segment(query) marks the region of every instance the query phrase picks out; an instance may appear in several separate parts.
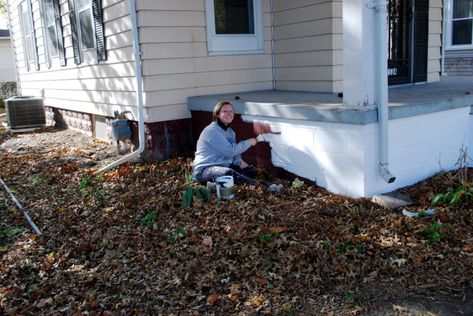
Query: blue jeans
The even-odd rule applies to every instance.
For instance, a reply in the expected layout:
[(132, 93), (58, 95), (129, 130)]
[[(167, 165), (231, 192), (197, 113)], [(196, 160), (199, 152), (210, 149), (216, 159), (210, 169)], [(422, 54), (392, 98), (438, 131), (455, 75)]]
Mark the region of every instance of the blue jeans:
[(201, 172), (196, 175), (196, 178), (199, 183), (204, 184), (208, 181), (214, 181), (218, 177), (228, 175), (233, 177), (235, 183), (244, 183), (254, 185), (258, 183), (258, 182), (252, 178), (256, 175), (256, 171), (254, 167), (250, 166), (246, 168), (242, 168), (232, 165), (228, 167), (216, 166), (211, 166), (204, 168)]

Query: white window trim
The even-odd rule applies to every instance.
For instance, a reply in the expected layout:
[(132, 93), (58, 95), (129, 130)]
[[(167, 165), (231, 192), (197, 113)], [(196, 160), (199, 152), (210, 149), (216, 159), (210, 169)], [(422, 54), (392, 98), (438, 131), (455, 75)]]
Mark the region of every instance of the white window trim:
[[(49, 47), (49, 41), (50, 41), (48, 29), (49, 25), (47, 25), (46, 16), (45, 4), (43, 1), (41, 4), (42, 15), (43, 15), (42, 19), (44, 36), (43, 35), (44, 42), (45, 58), (49, 60), (48, 64), (48, 68), (57, 68), (60, 66), (59, 55), (59, 47), (57, 47), (58, 53), (54, 55), (50, 52)], [(57, 32), (54, 17), (52, 23), (54, 26), (57, 35)], [(53, 7), (53, 18), (54, 16), (54, 5)], [(57, 39), (56, 37), (56, 41), (57, 43)]]
[(468, 45), (452, 45), (452, 41), (453, 23), (452, 24), (453, 16), (453, 0), (448, 0), (445, 2), (446, 8), (445, 7), (446, 13), (446, 29), (445, 40), (446, 38), (445, 48), (448, 50), (466, 50), (473, 49), (473, 38), (472, 40), (472, 44)]
[[(20, 24), (21, 32), (23, 40), (23, 49), (24, 53), (25, 67), (28, 72), (34, 69), (36, 61), (36, 55), (33, 34), (34, 34), (33, 29), (34, 25), (32, 22), (32, 14), (31, 9), (27, 0), (25, 0), (20, 2), (19, 6), (20, 8), (19, 12), (20, 20)], [(31, 46), (33, 56), (30, 56), (30, 52), (28, 50), (28, 40)], [(25, 25), (27, 23), (30, 31), (29, 34), (26, 34)], [(24, 13), (26, 13), (28, 16), (25, 21)], [(23, 11), (25, 8), (26, 12)]]
[(207, 26), (207, 40), (208, 52), (210, 56), (215, 55), (251, 54), (264, 53), (263, 22), (263, 0), (254, 0), (253, 11), (254, 9), (254, 28), (255, 34), (243, 34), (221, 35), (216, 35), (215, 25), (214, 2), (213, 0), (206, 0), (205, 2)]
[(94, 29), (95, 22), (92, 10), (92, 0), (89, 0), (87, 6), (79, 10), (78, 1), (74, 1), (75, 8), (75, 12), (77, 24), (77, 30), (79, 49), (81, 56), (81, 62), (88, 64), (97, 64), (98, 62), (96, 51), (97, 45), (95, 36), (93, 36), (94, 43), (94, 47), (90, 48), (85, 48), (83, 45), (81, 31), (82, 33), (80, 18), (80, 12), (87, 10), (90, 10), (90, 15), (92, 26), (93, 31)]

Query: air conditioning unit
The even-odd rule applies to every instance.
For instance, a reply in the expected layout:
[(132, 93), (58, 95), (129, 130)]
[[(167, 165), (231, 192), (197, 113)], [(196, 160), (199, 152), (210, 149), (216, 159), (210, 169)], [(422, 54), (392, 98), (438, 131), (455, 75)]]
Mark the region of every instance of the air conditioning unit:
[(38, 127), (42, 126), (46, 123), (44, 107), (42, 98), (28, 97), (22, 97), (16, 96), (5, 100), (5, 105), (7, 117), (8, 124), (11, 129), (18, 129)]

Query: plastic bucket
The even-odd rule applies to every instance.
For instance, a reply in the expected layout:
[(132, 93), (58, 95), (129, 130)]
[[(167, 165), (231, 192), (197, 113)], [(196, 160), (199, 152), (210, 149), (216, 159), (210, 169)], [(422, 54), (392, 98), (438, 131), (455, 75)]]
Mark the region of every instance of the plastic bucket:
[(234, 181), (232, 176), (223, 176), (215, 178), (216, 186), (217, 198), (220, 199), (233, 199), (234, 197), (233, 187), (234, 185)]

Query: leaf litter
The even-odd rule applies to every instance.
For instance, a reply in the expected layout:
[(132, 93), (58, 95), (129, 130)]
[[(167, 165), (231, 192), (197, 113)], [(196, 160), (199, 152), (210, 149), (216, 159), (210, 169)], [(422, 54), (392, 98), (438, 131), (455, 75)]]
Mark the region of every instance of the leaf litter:
[[(364, 198), (354, 199), (330, 193), (319, 187), (298, 181), (279, 180), (285, 187), (284, 195), (270, 194), (252, 186), (236, 185), (234, 200), (217, 201), (215, 196), (208, 202), (196, 203), (192, 208), (182, 209), (181, 198), (186, 185), (184, 174), (186, 158), (177, 158), (155, 163), (126, 163), (99, 176), (94, 176), (93, 171), (114, 158), (109, 145), (68, 132), (48, 128), (38, 133), (3, 136), (0, 148), (0, 174), (42, 231), (44, 236), (36, 237), (16, 210), (10, 208), (4, 199), (0, 200), (0, 312), (7, 315), (68, 314), (190, 314), (275, 314), (352, 315), (373, 312), (387, 303), (392, 313), (404, 312), (404, 306), (392, 303), (417, 297), (426, 297), (433, 302), (444, 299), (454, 303), (452, 310), (471, 300), (473, 267), (473, 212), (471, 204), (441, 205), (433, 216), (408, 218), (399, 211), (390, 211)], [(429, 209), (431, 196), (449, 190), (456, 172), (439, 174), (418, 184), (399, 190), (414, 201), (413, 209)], [(468, 311), (472, 308), (471, 303), (462, 307)], [(469, 179), (473, 178), (473, 170), (468, 170)]]

